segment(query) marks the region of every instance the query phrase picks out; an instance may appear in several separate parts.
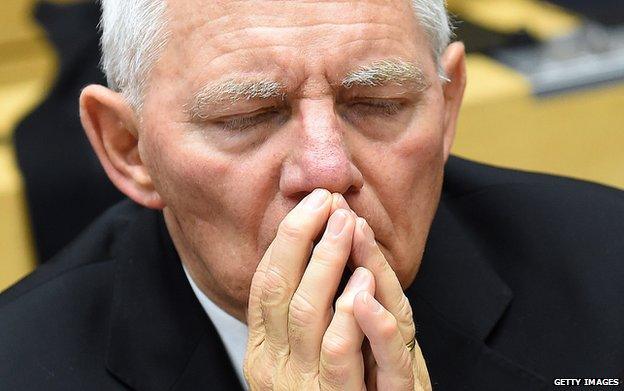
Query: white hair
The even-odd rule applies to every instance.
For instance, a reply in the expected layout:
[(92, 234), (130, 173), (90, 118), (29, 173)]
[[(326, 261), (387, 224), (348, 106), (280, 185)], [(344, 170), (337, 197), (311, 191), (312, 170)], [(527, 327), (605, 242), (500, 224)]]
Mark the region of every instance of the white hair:
[(101, 65), (110, 88), (123, 94), (125, 98), (136, 111), (140, 110), (147, 81), (152, 67), (158, 58), (167, 41), (168, 35), (166, 31), (166, 13), (167, 5), (165, 0), (101, 0), (102, 12), (100, 26), (102, 33), (101, 42), (102, 56)]
[(439, 75), (444, 79), (448, 80), (445, 75), (440, 63), (440, 59), (450, 42), (452, 37), (453, 26), (446, 10), (446, 0), (411, 0), (412, 6), (416, 17), (429, 39), (433, 57), (438, 68)]
[[(151, 69), (161, 53), (168, 40), (166, 12), (167, 8), (167, 0), (100, 0), (102, 9), (100, 28), (102, 32), (101, 42), (102, 56), (101, 65), (110, 88), (123, 94), (125, 98), (134, 109), (139, 111), (141, 107), (146, 85)], [(451, 40), (452, 28), (445, 6), (445, 0), (410, 0), (416, 16), (429, 39), (433, 57), (437, 65), (440, 76), (444, 78), (440, 63), (440, 58)]]

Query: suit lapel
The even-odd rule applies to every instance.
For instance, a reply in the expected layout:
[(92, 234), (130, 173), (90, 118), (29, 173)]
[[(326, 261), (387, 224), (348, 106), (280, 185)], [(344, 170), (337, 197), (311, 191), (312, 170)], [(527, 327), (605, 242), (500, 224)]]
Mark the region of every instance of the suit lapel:
[(140, 208), (137, 218), (130, 220), (122, 238), (114, 244), (114, 253), (117, 264), (106, 362), (108, 370), (128, 386), (140, 390), (191, 389), (238, 389), (240, 385), (217, 332), (198, 302), (183, 272), (180, 261), (167, 232), (160, 213)]
[(425, 356), (435, 390), (536, 390), (546, 388), (542, 378), (486, 346), (487, 338), (496, 328), (513, 298), (513, 293), (490, 266), (474, 238), (470, 238), (471, 229), (462, 226), (462, 222), (453, 210), (452, 201), (443, 198), (431, 229), (420, 270), (414, 283), (406, 292), (412, 303), (417, 330), (417, 338)]

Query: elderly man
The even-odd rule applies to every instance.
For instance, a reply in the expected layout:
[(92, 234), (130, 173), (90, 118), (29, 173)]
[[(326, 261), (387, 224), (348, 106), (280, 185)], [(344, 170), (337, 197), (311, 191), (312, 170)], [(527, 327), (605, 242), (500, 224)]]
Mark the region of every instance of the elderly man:
[(624, 364), (623, 254), (624, 198), (619, 191), (579, 182), (491, 168), (449, 157), (465, 83), (463, 44), (449, 42), (450, 28), (442, 0), (354, 1), (102, 1), (103, 65), (111, 87), (88, 85), (80, 97), (81, 117), (86, 133), (111, 181), (132, 200), (114, 207), (52, 261), (2, 295), (0, 303), (0, 389), (194, 389), (411, 390), (529, 390), (545, 388), (557, 378), (592, 377), (617, 382)]

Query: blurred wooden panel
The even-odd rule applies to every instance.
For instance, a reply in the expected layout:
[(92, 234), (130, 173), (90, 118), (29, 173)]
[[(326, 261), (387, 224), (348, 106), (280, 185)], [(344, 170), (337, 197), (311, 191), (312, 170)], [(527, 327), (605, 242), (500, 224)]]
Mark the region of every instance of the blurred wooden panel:
[(56, 56), (43, 31), (34, 22), (32, 12), (35, 0), (5, 0), (0, 3), (0, 67), (0, 291), (7, 287), (32, 270), (36, 264), (24, 191), (21, 175), (16, 165), (14, 151), (11, 141), (11, 135), (17, 123), (43, 99), (52, 84), (57, 66)]
[(448, 0), (448, 7), (453, 14), (458, 15), (460, 20), (468, 20), (496, 31), (511, 33), (523, 30), (539, 39), (546, 39), (564, 35), (571, 32), (580, 25), (580, 20), (577, 16), (545, 1), (535, 0)]
[(53, 50), (40, 27), (33, 21), (32, 8), (35, 4), (34, 0), (9, 0), (0, 3), (0, 59), (0, 142), (8, 142), (14, 127), (20, 119), (36, 106), (46, 94), (56, 72), (57, 60)]
[(0, 193), (0, 291), (7, 287), (31, 271), (35, 265), (33, 249), (26, 210), (24, 194), (20, 176), (16, 167), (12, 148), (6, 145), (0, 145)]
[(468, 86), (465, 103), (461, 112), (458, 133), (452, 153), (480, 161), (502, 166), (551, 173), (599, 182), (624, 189), (624, 130), (622, 108), (624, 104), (624, 83), (571, 92), (546, 98), (536, 98), (530, 95), (528, 85), (518, 74), (483, 56), (472, 56), (468, 62)]
[(35, 3), (35, 0), (3, 0), (0, 4), (0, 26), (3, 26), (0, 30), (0, 45), (9, 41), (26, 41), (42, 34), (41, 30), (38, 28), (32, 19), (31, 14), (32, 8)]

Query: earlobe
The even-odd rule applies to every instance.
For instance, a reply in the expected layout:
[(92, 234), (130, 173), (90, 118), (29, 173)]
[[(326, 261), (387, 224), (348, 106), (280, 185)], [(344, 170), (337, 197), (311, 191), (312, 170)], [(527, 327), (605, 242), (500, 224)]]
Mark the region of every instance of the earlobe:
[(162, 209), (164, 204), (159, 194), (155, 189), (150, 175), (140, 156), (138, 145), (139, 137), (134, 112), (121, 95), (105, 87), (97, 85), (90, 85), (83, 90), (80, 97), (80, 115), (82, 124), (88, 138), (108, 176), (118, 189), (136, 202), (147, 207), (155, 209)]
[(447, 48), (441, 60), (441, 64), (449, 80), (443, 84), (443, 91), (445, 103), (444, 142), (444, 156), (445, 162), (448, 158), (453, 141), (455, 137), (457, 121), (461, 106), (466, 83), (465, 54), (465, 49), (463, 43), (459, 42), (453, 42)]

